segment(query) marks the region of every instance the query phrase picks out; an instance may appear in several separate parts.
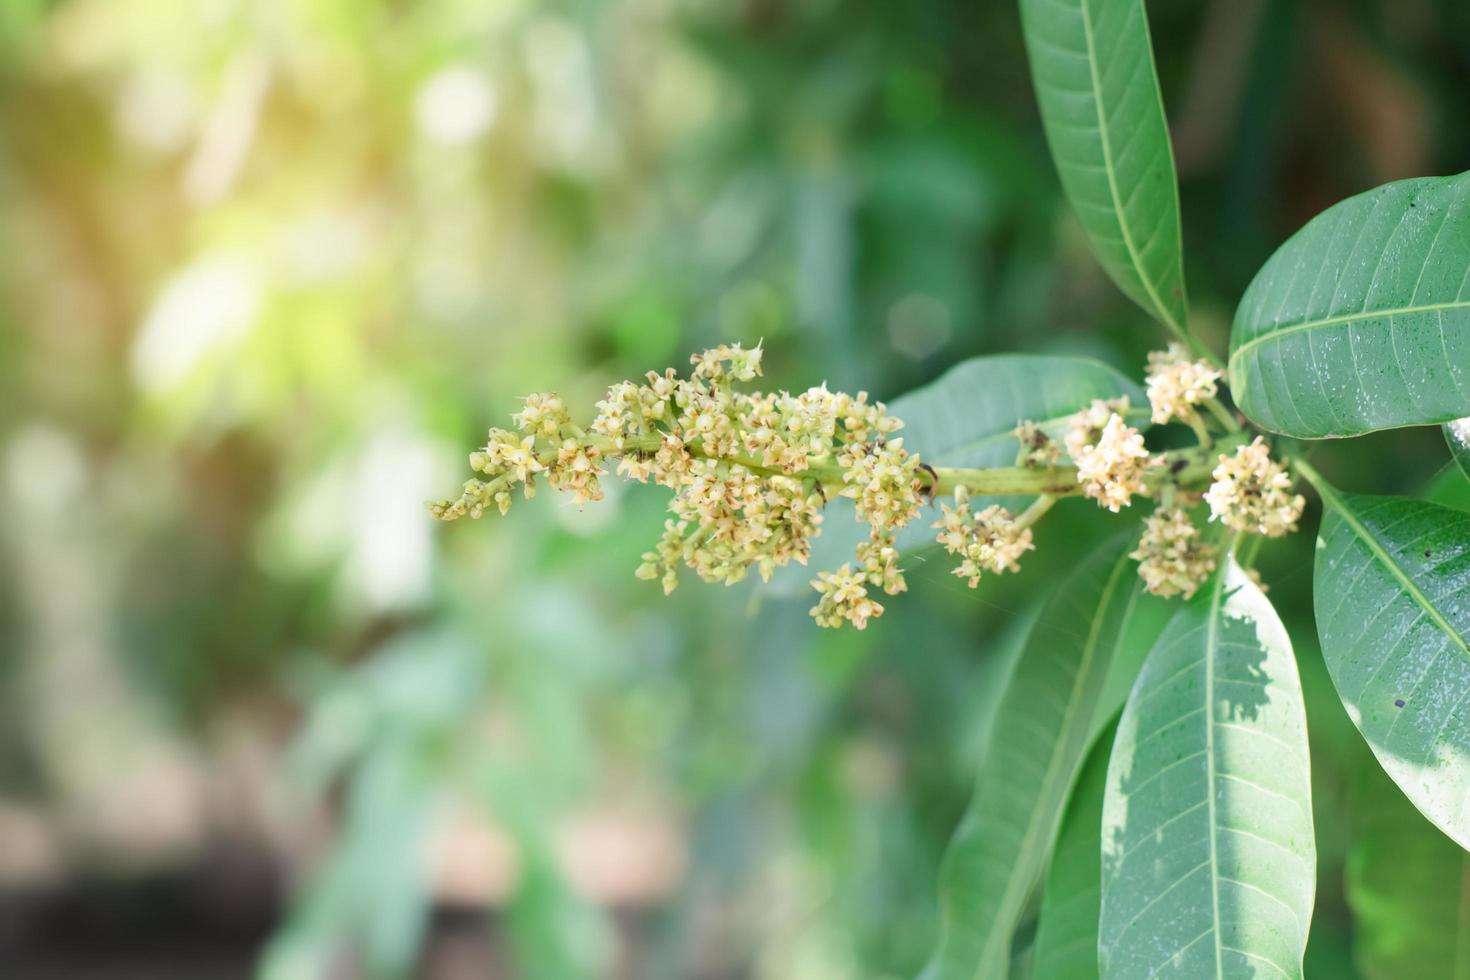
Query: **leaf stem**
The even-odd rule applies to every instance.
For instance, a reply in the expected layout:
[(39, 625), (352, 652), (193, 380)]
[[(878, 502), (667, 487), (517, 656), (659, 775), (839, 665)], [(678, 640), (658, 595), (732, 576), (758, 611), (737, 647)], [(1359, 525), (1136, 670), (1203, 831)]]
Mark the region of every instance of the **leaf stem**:
[(1199, 356), (1205, 360), (1213, 367), (1222, 371), (1226, 369), (1226, 364), (1207, 346), (1197, 337), (1185, 328), (1177, 328), (1170, 323), (1169, 328)]
[(1213, 442), (1213, 438), (1208, 428), (1197, 412), (1190, 411), (1187, 421), (1202, 448), (1209, 448)]
[(1300, 456), (1286, 454), (1290, 466), (1312, 485), (1325, 505), (1340, 506), (1340, 500), (1335, 489), (1326, 481), (1324, 477)]
[(1034, 524), (1049, 511), (1058, 498), (1050, 494), (1043, 494), (1030, 504), (1016, 519), (1016, 524), (1022, 528), (1029, 527)]
[(1228, 412), (1216, 398), (1207, 398), (1205, 404), (1211, 413), (1228, 431), (1233, 433), (1242, 431), (1242, 426), (1232, 414)]

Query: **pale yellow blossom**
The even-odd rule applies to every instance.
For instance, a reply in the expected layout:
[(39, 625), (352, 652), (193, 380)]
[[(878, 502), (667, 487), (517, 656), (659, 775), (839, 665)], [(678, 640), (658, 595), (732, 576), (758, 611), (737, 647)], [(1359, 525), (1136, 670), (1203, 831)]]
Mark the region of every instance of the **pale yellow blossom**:
[(967, 580), (971, 588), (976, 587), (984, 573), (996, 574), (1019, 570), (1018, 560), (1026, 551), (1034, 550), (1033, 537), (1030, 527), (1022, 527), (1006, 509), (997, 505), (988, 506), (977, 514), (972, 514), (966, 489), (962, 486), (957, 488), (954, 507), (941, 503), (941, 518), (932, 527), (941, 531), (936, 540), (950, 553), (961, 556), (961, 562), (952, 573)]
[(1147, 470), (1161, 462), (1147, 451), (1141, 434), (1116, 413), (1109, 417), (1095, 444), (1082, 449), (1079, 456), (1074, 456), (1078, 471), (1078, 480), (1083, 486), (1085, 495), (1098, 501), (1100, 505), (1116, 513), (1124, 506), (1130, 506), (1132, 496), (1145, 494), (1147, 489), (1144, 479)]
[(822, 598), (810, 612), (820, 626), (837, 627), (849, 621), (858, 629), (864, 629), (870, 618), (881, 616), (885, 608), (869, 597), (864, 572), (852, 570), (851, 565), (845, 564), (834, 572), (820, 572), (812, 584)]
[(1258, 435), (1251, 443), (1239, 447), (1232, 456), (1221, 455), (1212, 475), (1214, 481), (1204, 497), (1211, 509), (1211, 520), (1218, 520), (1232, 529), (1276, 537), (1295, 531), (1305, 505), (1305, 497), (1291, 492), (1293, 481), (1282, 464), (1272, 459), (1264, 439)]
[(1130, 556), (1139, 562), (1139, 573), (1148, 591), (1156, 595), (1166, 597), (1182, 594), (1186, 599), (1192, 597), (1216, 566), (1215, 549), (1203, 541), (1200, 532), (1183, 509), (1161, 507), (1146, 519), (1144, 532), (1138, 546)]
[(1164, 351), (1154, 351), (1148, 355), (1147, 388), (1154, 423), (1160, 424), (1175, 420), (1187, 421), (1195, 415), (1198, 406), (1218, 393), (1218, 383), (1224, 372), (1212, 367), (1206, 360), (1192, 359), (1184, 345), (1174, 342)]

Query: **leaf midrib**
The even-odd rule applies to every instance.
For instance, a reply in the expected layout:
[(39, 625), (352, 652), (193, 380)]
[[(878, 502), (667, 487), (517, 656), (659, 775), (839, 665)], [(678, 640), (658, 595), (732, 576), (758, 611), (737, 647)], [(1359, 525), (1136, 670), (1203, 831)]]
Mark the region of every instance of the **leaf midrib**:
[(1226, 570), (1222, 568), (1216, 575), (1211, 601), (1205, 660), (1205, 676), (1204, 691), (1206, 699), (1206, 782), (1209, 843), (1209, 866), (1213, 912), (1211, 927), (1214, 943), (1216, 977), (1223, 979), (1223, 953), (1219, 927), (1220, 918), (1219, 876), (1216, 801), (1216, 766), (1214, 742), (1215, 710), (1214, 676), (1215, 660), (1218, 642), (1218, 624)]
[[(1064, 744), (1077, 722), (1075, 708), (1080, 687), (1085, 683), (1092, 660), (1096, 652), (1103, 624), (1122, 573), (1130, 562), (1126, 554), (1117, 561), (1101, 594), (1067, 704), (1066, 724), (1055, 744), (1059, 746)], [(987, 936), (976, 963), (976, 972), (971, 975), (976, 980), (983, 980), (982, 972), (988, 966), (997, 935), (1002, 935), (1004, 942), (1009, 943), (1011, 936), (1009, 928), (1002, 933), (994, 928), (1004, 919), (998, 916)], [(1022, 862), (1012, 862), (998, 908), (1005, 909), (1016, 899), (1015, 892), (1021, 876), (1017, 874)], [(1040, 822), (1031, 820), (1022, 841), (1020, 853), (1025, 855), (1035, 846), (1034, 839)], [(1043, 790), (1051, 785), (1056, 776), (1056, 767), (1060, 752), (1052, 751), (1042, 782)]]
[[(1104, 171), (1122, 239), (1140, 281), (1161, 320), (1173, 331), (1181, 336), (1185, 336), (1185, 330), (1164, 303), (1156, 289), (1136, 247), (1117, 184), (1117, 178), (1111, 150), (1111, 136), (1102, 103), (1102, 86), (1098, 71), (1098, 61), (1093, 34), (1092, 19), (1088, 0), (1079, 0), (1079, 8), (1082, 18), (1091, 85), (1092, 101), (1097, 116)], [(1148, 57), (1151, 65), (1153, 56), (1150, 50)], [(1147, 35), (1145, 14), (1145, 36)]]
[(1470, 300), (1454, 300), (1440, 303), (1424, 304), (1372, 310), (1366, 310), (1324, 318), (1309, 320), (1273, 328), (1245, 341), (1230, 354), (1229, 367), (1233, 371), (1237, 360), (1242, 354), (1269, 341), (1274, 341), (1299, 332), (1325, 327), (1339, 326), (1364, 321), (1433, 312), (1443, 312), (1461, 309), (1470, 309)]
[(1399, 582), (1403, 588), (1447, 637), (1470, 659), (1470, 646), (1438, 608), (1403, 570), (1367, 527), (1352, 514), (1346, 503), (1336, 491), (1323, 481), (1313, 481), (1319, 493), (1362, 542), (1366, 544), (1374, 556)]

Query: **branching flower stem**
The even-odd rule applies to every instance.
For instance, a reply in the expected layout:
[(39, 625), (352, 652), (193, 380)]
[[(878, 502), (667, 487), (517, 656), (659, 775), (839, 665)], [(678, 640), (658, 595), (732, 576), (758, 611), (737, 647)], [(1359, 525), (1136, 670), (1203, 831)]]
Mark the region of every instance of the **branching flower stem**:
[(1229, 432), (1238, 433), (1243, 431), (1242, 426), (1232, 414), (1221, 404), (1217, 398), (1208, 398), (1204, 403), (1215, 419)]
[[(1054, 498), (1080, 495), (1083, 491), (1074, 465), (1037, 468), (1012, 466), (980, 468), (942, 467), (920, 469), (921, 489), (928, 496), (953, 496), (956, 487), (964, 486), (972, 496), (1045, 496)], [(1245, 433), (1239, 432), (1211, 444), (1163, 453), (1164, 464), (1149, 474), (1146, 481), (1153, 487), (1174, 483), (1189, 486), (1208, 483), (1218, 452), (1227, 452), (1245, 441)], [(843, 487), (843, 466), (833, 458), (814, 459), (807, 469), (795, 475), (814, 482), (830, 495)], [(589, 441), (606, 456), (613, 457), (656, 451), (661, 442), (660, 436), (627, 438), (620, 449), (607, 440), (595, 437)], [(687, 447), (695, 457), (716, 458), (733, 465), (739, 465), (760, 476), (781, 476), (781, 471), (763, 466), (757, 460), (744, 456), (705, 456), (696, 442)], [(1040, 518), (1044, 509), (1032, 518)]]

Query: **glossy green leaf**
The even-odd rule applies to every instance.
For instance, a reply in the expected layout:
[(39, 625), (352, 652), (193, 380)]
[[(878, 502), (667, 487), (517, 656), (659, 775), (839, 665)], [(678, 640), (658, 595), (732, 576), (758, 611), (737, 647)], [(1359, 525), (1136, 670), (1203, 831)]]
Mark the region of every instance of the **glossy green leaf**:
[(1444, 427), (1444, 433), (1452, 455), (1466, 478), (1470, 480), (1470, 416), (1446, 423)]
[(1470, 846), (1470, 609), (1470, 514), (1422, 501), (1401, 498), (1362, 496), (1338, 492), (1313, 475), (1326, 506), (1315, 563), (1314, 595), (1317, 625), (1324, 657), (1344, 706), (1386, 771), (1411, 801), (1439, 828), (1463, 846)]
[(1314, 896), (1315, 862), (1308, 752), (1302, 695), (1289, 638), (1268, 600), (1231, 559), (1191, 603), (1179, 610), (1149, 655), (1120, 720), (1109, 767), (1102, 825), (1102, 896), (1099, 937), (1101, 975), (1106, 978), (1300, 977)]
[(1102, 266), (1125, 294), (1180, 336), (1186, 329), (1187, 312), (1182, 261), (1179, 200), (1173, 155), (1157, 79), (1143, 0), (1021, 0), (1024, 35), (1046, 135), (1066, 194)]
[(1110, 731), (1092, 748), (1070, 799), (1044, 885), (1033, 957), (1033, 975), (1051, 980), (1098, 980), (1098, 928), (1100, 908), (1100, 831), (1107, 772), (1113, 737)]
[[(1096, 360), (1079, 357), (1011, 354), (973, 358), (960, 363), (931, 383), (900, 396), (888, 405), (889, 413), (905, 422), (899, 433), (906, 448), (930, 465), (954, 467), (1006, 467), (1014, 464), (1019, 445), (1012, 432), (1021, 420), (1033, 420), (1058, 440), (1067, 427), (1067, 418), (1096, 399), (1129, 398), (1132, 407), (1128, 414), (1130, 423), (1145, 428), (1149, 421), (1146, 392), (1120, 372)], [(791, 595), (805, 591), (813, 569), (833, 568), (852, 560), (856, 546), (868, 535), (867, 526), (857, 522), (851, 500), (837, 497), (828, 504), (822, 531), (807, 566), (792, 566), (779, 572), (770, 584), (773, 591)], [(899, 533), (899, 547), (908, 552), (933, 543), (935, 516), (925, 512)]]
[(1463, 511), (1470, 511), (1470, 485), (1457, 465), (1452, 462), (1445, 465), (1438, 474), (1429, 481), (1422, 495), (1425, 500), (1450, 508)]
[(1391, 183), (1341, 202), (1312, 220), (1272, 256), (1246, 291), (1233, 325), (1229, 366), (1232, 392), (1241, 410), (1262, 427), (1302, 438), (1345, 436), (1399, 426), (1442, 423), (1470, 414), (1470, 173), (1448, 178), (1419, 178)]
[(1128, 396), (1133, 407), (1129, 421), (1136, 425), (1148, 419), (1148, 403), (1145, 391), (1119, 371), (1091, 358), (1045, 355), (1005, 354), (973, 358), (962, 362), (931, 383), (903, 395), (889, 404), (890, 413), (904, 421), (904, 444), (934, 466), (981, 467), (1013, 465), (1018, 446), (1012, 432), (1021, 420), (1033, 420), (1057, 438), (1065, 431), (1068, 417), (1095, 400)]
[(1356, 824), (1345, 875), (1346, 895), (1353, 912), (1355, 959), (1365, 980), (1467, 980), (1470, 976), (1470, 854), (1441, 834), (1371, 765), (1359, 774), (1361, 785), (1354, 810)]
[(1132, 538), (1121, 536), (1095, 552), (1061, 583), (1044, 606), (1015, 667), (997, 713), (988, 753), (980, 765), (974, 796), (950, 846), (941, 874), (941, 939), (924, 976), (930, 980), (1004, 976), (1013, 934), (1046, 862), (1073, 779), (1099, 726), (1118, 709), (1107, 701), (1108, 679), (1117, 664), (1148, 648), (1167, 618), (1168, 605), (1144, 594), (1128, 553)]

